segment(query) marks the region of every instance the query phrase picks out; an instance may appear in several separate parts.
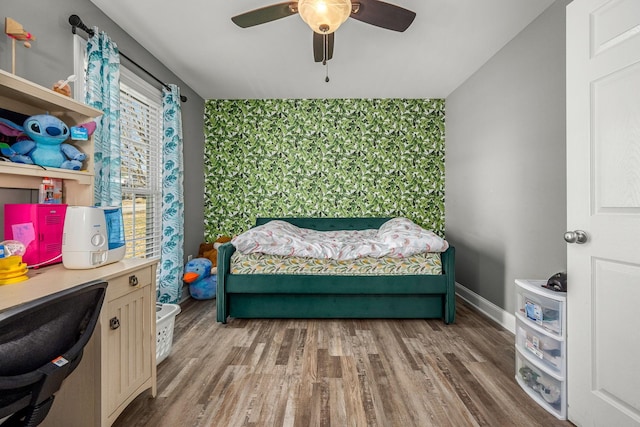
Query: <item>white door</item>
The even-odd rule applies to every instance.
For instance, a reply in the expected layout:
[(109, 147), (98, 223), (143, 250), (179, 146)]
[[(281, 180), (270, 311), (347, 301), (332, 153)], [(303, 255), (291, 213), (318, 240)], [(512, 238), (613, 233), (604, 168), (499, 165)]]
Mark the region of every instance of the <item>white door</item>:
[(574, 0), (567, 8), (567, 179), (568, 231), (585, 230), (588, 242), (568, 244), (568, 415), (570, 420), (580, 426), (640, 426), (640, 0)]

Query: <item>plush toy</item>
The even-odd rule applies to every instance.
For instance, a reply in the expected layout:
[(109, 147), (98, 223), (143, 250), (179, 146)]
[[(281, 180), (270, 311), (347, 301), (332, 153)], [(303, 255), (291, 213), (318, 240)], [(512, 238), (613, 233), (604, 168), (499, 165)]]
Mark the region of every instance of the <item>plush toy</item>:
[[(0, 132), (7, 136), (16, 137), (16, 142), (9, 147), (4, 146), (0, 150), (3, 155), (13, 162), (74, 170), (80, 170), (83, 162), (87, 156), (72, 145), (63, 143), (70, 137), (69, 127), (57, 117), (47, 114), (28, 117), (22, 127), (8, 120), (0, 118)], [(87, 136), (92, 134), (96, 127), (95, 121), (78, 126), (87, 129)]]
[(201, 243), (199, 248), (198, 257), (207, 258), (212, 262), (212, 274), (217, 274), (217, 262), (218, 248), (223, 244), (231, 241), (231, 238), (227, 236), (221, 236), (213, 243)]
[(189, 283), (189, 290), (192, 297), (201, 300), (215, 298), (216, 294), (217, 275), (212, 274), (212, 264), (210, 260), (206, 258), (194, 258), (185, 265), (183, 280), (184, 282)]

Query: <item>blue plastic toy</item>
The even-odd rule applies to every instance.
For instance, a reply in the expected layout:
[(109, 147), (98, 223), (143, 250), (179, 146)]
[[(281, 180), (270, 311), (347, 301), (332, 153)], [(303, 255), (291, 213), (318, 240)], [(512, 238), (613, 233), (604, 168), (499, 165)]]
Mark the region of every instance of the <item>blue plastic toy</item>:
[(217, 275), (211, 275), (212, 263), (208, 258), (194, 258), (185, 265), (183, 280), (184, 282), (189, 283), (189, 290), (192, 298), (201, 300), (216, 298), (216, 293)]
[[(1, 149), (1, 153), (14, 163), (34, 164), (46, 167), (53, 167), (74, 170), (80, 170), (83, 162), (87, 156), (71, 144), (62, 143), (70, 137), (70, 131), (67, 125), (55, 116), (45, 114), (28, 117), (25, 121), (23, 127), (5, 119), (0, 118), (0, 133), (10, 136), (16, 137), (17, 141), (9, 147), (5, 146)], [(89, 135), (95, 130), (95, 122), (90, 122), (79, 127), (86, 127)]]

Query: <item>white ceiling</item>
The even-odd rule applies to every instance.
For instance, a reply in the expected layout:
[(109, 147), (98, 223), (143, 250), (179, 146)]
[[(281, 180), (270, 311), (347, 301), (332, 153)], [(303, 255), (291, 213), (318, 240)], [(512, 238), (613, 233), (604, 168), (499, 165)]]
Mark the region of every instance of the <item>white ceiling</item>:
[(246, 29), (237, 27), (230, 18), (243, 12), (280, 2), (265, 0), (90, 0), (201, 96), (205, 99), (302, 98), (445, 98), (551, 4), (555, 0), (395, 0), (389, 1), (417, 13), (414, 23), (403, 33), (386, 30), (349, 18), (336, 32), (333, 58), (329, 63), (330, 83), (325, 82), (326, 68), (313, 60), (312, 33), (308, 26), (296, 15)]

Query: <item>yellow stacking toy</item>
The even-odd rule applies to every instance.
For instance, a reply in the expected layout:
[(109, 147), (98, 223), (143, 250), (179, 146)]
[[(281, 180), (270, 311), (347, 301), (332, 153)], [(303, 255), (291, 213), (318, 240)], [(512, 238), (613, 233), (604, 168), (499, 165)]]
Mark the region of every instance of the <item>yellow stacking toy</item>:
[(22, 262), (22, 256), (25, 251), (24, 243), (23, 245), (20, 241), (12, 240), (7, 240), (0, 242), (0, 285), (11, 284), (21, 282), (28, 279), (27, 272), (28, 271), (27, 264)]
[(28, 279), (27, 273), (28, 269), (26, 264), (22, 262), (22, 256), (14, 255), (0, 259), (0, 285), (17, 283)]

